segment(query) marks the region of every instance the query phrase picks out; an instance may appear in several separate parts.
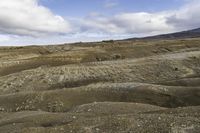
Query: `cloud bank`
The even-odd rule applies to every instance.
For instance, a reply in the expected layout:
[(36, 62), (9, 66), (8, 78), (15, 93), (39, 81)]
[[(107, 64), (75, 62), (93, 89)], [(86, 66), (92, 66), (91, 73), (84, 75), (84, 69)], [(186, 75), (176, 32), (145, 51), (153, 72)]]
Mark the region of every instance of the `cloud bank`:
[(24, 35), (22, 36), (34, 36), (34, 37), (52, 34), (60, 34), (68, 32), (70, 29), (69, 23), (60, 16), (56, 15), (55, 15), (47, 8), (38, 4), (40, 2), (37, 0), (1, 0), (0, 3), (0, 32), (3, 34)]
[(166, 33), (173, 32), (190, 29), (200, 27), (200, 1), (196, 0), (192, 0), (187, 2), (184, 6), (176, 10), (170, 10), (166, 11), (149, 13), (150, 12), (135, 12), (123, 13), (117, 14), (113, 16), (105, 16), (101, 14), (84, 18), (81, 22), (83, 31), (91, 31), (89, 32), (97, 31), (106, 33), (117, 34), (134, 34), (149, 35)]
[[(96, 12), (94, 12), (81, 18), (64, 18), (51, 12), (50, 9), (39, 4), (39, 0), (0, 0), (0, 44), (18, 44), (22, 42), (21, 44), (38, 44), (45, 43), (43, 44), (54, 43), (66, 42), (87, 41), (91, 41), (107, 39), (113, 39), (131, 37), (152, 35), (161, 34), (196, 28), (200, 27), (200, 0), (185, 0), (185, 5), (175, 10), (167, 10), (159, 12), (122, 12), (111, 16), (103, 14)], [(117, 5), (115, 1), (105, 0), (107, 8), (112, 7)], [(105, 8), (105, 5), (102, 5), (102, 8)]]
[(177, 29), (176, 30), (188, 29), (200, 27), (200, 1), (198, 0), (191, 0), (187, 2), (185, 6), (182, 7), (178, 10), (172, 11), (170, 13), (171, 15), (167, 17), (166, 18), (166, 23), (169, 25), (175, 26), (173, 27)]

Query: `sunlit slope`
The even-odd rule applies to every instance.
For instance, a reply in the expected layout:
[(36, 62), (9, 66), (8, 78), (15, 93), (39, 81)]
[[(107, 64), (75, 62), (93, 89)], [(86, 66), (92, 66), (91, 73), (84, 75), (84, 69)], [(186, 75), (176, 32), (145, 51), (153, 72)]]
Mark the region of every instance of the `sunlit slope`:
[(188, 131), (195, 132), (200, 132), (200, 107), (200, 38), (192, 38), (194, 39), (160, 40), (107, 41), (94, 43), (82, 43), (51, 46), (8, 47), (0, 47), (0, 132), (39, 133), (48, 132), (58, 133), (67, 132), (83, 132), (87, 133), (100, 132), (126, 133), (131, 132), (160, 132), (184, 132)]

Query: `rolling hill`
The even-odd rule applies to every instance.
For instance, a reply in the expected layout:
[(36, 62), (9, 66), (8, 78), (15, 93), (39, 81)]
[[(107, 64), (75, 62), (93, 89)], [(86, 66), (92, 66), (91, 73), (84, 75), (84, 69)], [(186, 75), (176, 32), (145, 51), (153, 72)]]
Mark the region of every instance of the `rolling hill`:
[(200, 37), (200, 28), (196, 28), (196, 29), (189, 30), (173, 33), (165, 34), (153, 36), (151, 36), (140, 38), (131, 38), (127, 40), (131, 40), (138, 39), (144, 39), (142, 40), (147, 39), (152, 39), (150, 40), (155, 39), (180, 39), (191, 38), (195, 38)]
[(169, 132), (174, 133), (196, 133), (200, 132), (200, 36), (200, 29), (193, 30), (170, 34), (138, 39), (132, 39), (117, 41), (110, 41), (69, 44), (42, 46), (10, 47), (0, 47), (0, 133), (7, 133), (77, 133), (165, 133)]

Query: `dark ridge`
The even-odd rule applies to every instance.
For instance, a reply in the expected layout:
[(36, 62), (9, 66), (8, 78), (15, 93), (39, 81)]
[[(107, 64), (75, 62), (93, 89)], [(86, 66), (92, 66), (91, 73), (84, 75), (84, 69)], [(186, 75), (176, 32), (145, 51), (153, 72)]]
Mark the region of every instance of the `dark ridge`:
[(196, 28), (198, 29), (195, 29), (184, 31), (174, 33), (164, 34), (153, 36), (144, 37), (140, 38), (131, 38), (125, 40), (152, 40), (167, 39), (180, 39), (191, 38), (195, 38), (200, 37), (200, 28)]

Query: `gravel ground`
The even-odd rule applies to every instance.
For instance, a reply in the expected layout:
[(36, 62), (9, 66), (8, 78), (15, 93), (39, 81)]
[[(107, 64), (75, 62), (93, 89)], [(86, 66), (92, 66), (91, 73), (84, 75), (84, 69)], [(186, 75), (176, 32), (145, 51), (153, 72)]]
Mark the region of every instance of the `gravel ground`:
[(200, 38), (192, 39), (170, 40), (153, 40), (123, 41), (71, 44), (52, 46), (7, 47), (0, 48), (0, 133), (200, 133)]

